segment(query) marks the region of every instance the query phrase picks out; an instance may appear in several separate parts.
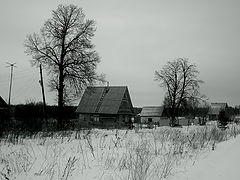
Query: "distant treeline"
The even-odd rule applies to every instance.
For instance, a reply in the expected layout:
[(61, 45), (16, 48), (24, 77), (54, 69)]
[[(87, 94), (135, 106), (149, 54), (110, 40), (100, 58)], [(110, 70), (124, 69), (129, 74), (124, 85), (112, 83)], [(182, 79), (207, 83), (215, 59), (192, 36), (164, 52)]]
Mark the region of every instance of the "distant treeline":
[[(42, 103), (27, 103), (25, 104), (13, 105), (6, 110), (0, 110), (0, 131), (7, 131), (14, 130), (27, 131), (34, 132), (43, 130), (45, 120), (43, 111), (43, 107)], [(207, 116), (209, 111), (209, 107), (201, 107), (195, 108), (189, 107), (191, 108), (180, 108), (178, 114), (179, 118), (181, 116), (192, 118), (199, 117), (204, 117), (204, 120)], [(63, 111), (61, 114), (65, 125), (65, 129), (69, 129), (74, 128), (73, 122), (78, 118), (76, 112), (76, 106), (64, 106)], [(59, 112), (57, 106), (50, 106), (46, 106), (47, 128), (49, 130), (57, 130), (57, 120)], [(227, 113), (230, 117), (239, 114), (239, 109), (230, 107), (228, 106)], [(140, 122), (140, 117), (138, 116), (142, 109), (143, 108), (134, 108), (134, 114), (136, 115), (135, 122)], [(170, 117), (170, 110), (164, 107), (163, 116)]]
[[(182, 117), (189, 117), (193, 118), (198, 117), (205, 117), (207, 116), (209, 111), (209, 107), (199, 107), (195, 108), (191, 107), (187, 108), (182, 108), (180, 107), (178, 112), (177, 115), (177, 116)], [(163, 116), (170, 117), (171, 117), (171, 115), (170, 108), (165, 107), (163, 111)]]
[[(5, 131), (15, 130), (26, 131), (39, 131), (43, 129), (43, 125), (45, 121), (43, 106), (41, 103), (27, 103), (29, 104), (25, 104), (13, 105), (3, 112), (2, 110), (1, 114), (5, 113), (4, 114), (4, 116), (0, 117), (0, 130)], [(46, 108), (46, 117), (49, 129), (51, 130), (55, 130), (57, 125), (57, 120), (56, 120), (58, 117), (59, 111), (57, 106), (51, 106), (47, 105)], [(77, 116), (75, 112), (76, 108), (76, 106), (64, 106), (63, 111), (61, 114), (64, 121), (66, 125), (66, 128), (70, 125), (71, 119), (76, 119)]]
[[(15, 119), (20, 121), (26, 118), (30, 119), (35, 118), (44, 118), (43, 107), (43, 105), (41, 104), (24, 104), (26, 105), (19, 104), (21, 105), (16, 105), (12, 107)], [(77, 106), (64, 106), (63, 110), (62, 115), (64, 119), (69, 119), (76, 118), (76, 113), (75, 115), (76, 107)], [(46, 115), (48, 119), (51, 118), (57, 118), (58, 116), (58, 107), (56, 106), (46, 106)]]

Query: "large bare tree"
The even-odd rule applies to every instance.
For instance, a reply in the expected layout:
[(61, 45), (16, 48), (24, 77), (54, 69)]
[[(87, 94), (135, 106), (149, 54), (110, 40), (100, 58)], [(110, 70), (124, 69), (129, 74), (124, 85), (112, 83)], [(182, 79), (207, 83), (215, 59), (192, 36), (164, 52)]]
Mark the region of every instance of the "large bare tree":
[(203, 81), (197, 78), (199, 73), (196, 67), (196, 65), (192, 64), (189, 63), (188, 59), (184, 58), (179, 58), (172, 61), (167, 62), (167, 63), (161, 70), (157, 71), (155, 71), (155, 80), (160, 82), (160, 86), (164, 87), (167, 90), (164, 102), (168, 104), (169, 106), (171, 118), (171, 124), (173, 127), (176, 123), (176, 116), (178, 115), (178, 111), (180, 107), (183, 103), (187, 101), (200, 100), (204, 100), (205, 96), (200, 94), (200, 84), (204, 82)]
[[(97, 75), (96, 70), (96, 66), (101, 61), (91, 41), (96, 29), (94, 20), (86, 20), (83, 10), (74, 5), (59, 5), (56, 10), (52, 10), (52, 17), (46, 21), (41, 29), (39, 34), (34, 33), (27, 36), (25, 44), (27, 54), (33, 56), (31, 61), (33, 66), (38, 66), (40, 62), (48, 72), (50, 77), (49, 84), (52, 90), (57, 91), (58, 95), (57, 97), (60, 116), (64, 105), (64, 104), (74, 97), (78, 97), (85, 86), (94, 84), (97, 80), (103, 80), (101, 75)], [(63, 122), (59, 122), (60, 126)]]

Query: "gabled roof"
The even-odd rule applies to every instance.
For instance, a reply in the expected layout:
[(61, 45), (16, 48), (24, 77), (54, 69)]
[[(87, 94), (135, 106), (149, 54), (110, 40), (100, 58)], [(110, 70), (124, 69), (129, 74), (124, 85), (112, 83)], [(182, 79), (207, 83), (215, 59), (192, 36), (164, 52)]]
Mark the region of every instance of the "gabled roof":
[(79, 113), (103, 114), (117, 114), (119, 113), (119, 109), (121, 105), (124, 96), (127, 92), (128, 96), (127, 94), (128, 103), (131, 109), (131, 114), (133, 113), (133, 109), (129, 93), (127, 87), (128, 86), (107, 86), (103, 87), (87, 87), (87, 88), (84, 93), (78, 106), (76, 112)]
[(143, 107), (143, 108), (140, 115), (142, 117), (158, 117), (162, 116), (163, 111), (164, 107), (162, 106), (147, 106)]
[(225, 111), (228, 106), (227, 103), (211, 103), (210, 110), (209, 108), (209, 113), (207, 114), (214, 115), (218, 115), (222, 109), (223, 110)]
[(0, 95), (0, 109), (7, 109), (8, 107), (7, 103), (6, 103), (3, 99)]

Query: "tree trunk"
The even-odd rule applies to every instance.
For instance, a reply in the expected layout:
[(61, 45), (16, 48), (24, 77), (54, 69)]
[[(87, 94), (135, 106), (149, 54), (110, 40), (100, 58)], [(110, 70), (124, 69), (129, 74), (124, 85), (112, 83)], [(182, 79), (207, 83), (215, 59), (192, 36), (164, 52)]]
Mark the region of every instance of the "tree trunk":
[(59, 109), (58, 116), (58, 128), (59, 130), (63, 129), (64, 124), (63, 119), (63, 109), (64, 101), (63, 97), (64, 91), (64, 69), (63, 65), (65, 53), (65, 49), (64, 47), (65, 43), (66, 31), (63, 32), (63, 33), (61, 53), (60, 61), (59, 66), (59, 78), (58, 101), (58, 111)]
[(60, 65), (59, 70), (59, 80), (58, 95), (58, 128), (59, 130), (63, 129), (63, 108), (64, 102), (63, 102), (64, 100), (63, 99), (64, 85), (63, 69)]
[(171, 116), (171, 117), (170, 121), (171, 119), (170, 126), (174, 127), (176, 123), (175, 120), (176, 122), (175, 108), (176, 107), (172, 107), (171, 110), (171, 114), (170, 112)]

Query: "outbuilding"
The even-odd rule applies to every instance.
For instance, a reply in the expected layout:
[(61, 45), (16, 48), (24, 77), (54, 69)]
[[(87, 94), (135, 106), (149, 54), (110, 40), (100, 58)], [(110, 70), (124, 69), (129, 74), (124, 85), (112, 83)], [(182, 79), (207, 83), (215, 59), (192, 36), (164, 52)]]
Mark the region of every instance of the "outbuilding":
[(211, 103), (210, 108), (208, 114), (209, 120), (218, 120), (219, 115), (221, 111), (224, 111), (227, 115), (227, 111), (228, 105), (227, 103)]
[(8, 119), (9, 117), (9, 109), (7, 104), (0, 95), (0, 129), (2, 128)]
[(140, 115), (141, 119), (141, 123), (151, 123), (158, 124), (160, 126), (169, 126), (170, 121), (169, 118), (168, 118), (163, 115), (164, 109), (164, 107), (162, 106), (146, 106), (144, 107), (143, 107), (141, 112)]

